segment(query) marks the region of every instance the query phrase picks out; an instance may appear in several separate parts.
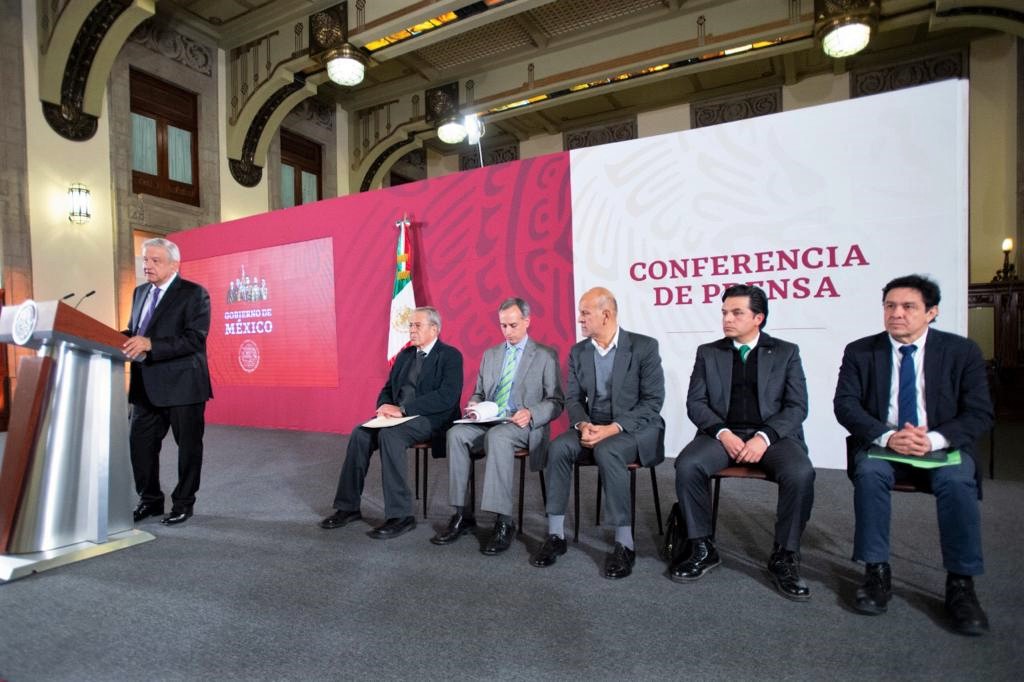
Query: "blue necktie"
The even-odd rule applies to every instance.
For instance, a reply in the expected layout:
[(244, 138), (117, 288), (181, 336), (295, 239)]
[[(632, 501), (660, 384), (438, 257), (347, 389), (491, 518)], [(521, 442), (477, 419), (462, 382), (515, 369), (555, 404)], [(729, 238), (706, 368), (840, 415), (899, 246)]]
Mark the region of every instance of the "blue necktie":
[(151, 304), (144, 312), (143, 317), (140, 323), (137, 334), (140, 336), (144, 336), (147, 330), (159, 301), (159, 287), (153, 286), (150, 293), (151, 299)]
[(899, 369), (898, 407), (898, 420), (897, 429), (901, 429), (906, 424), (918, 425), (916, 374), (913, 354), (917, 349), (917, 345), (902, 345), (899, 349), (902, 356)]

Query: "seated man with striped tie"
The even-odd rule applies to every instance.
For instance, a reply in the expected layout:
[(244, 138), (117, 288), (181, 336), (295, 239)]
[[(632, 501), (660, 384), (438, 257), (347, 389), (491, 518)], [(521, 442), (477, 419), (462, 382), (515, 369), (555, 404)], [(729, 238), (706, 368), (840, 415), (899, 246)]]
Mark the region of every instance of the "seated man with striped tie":
[[(893, 279), (883, 289), (884, 332), (854, 341), (845, 348), (834, 401), (835, 417), (851, 434), (848, 440), (848, 471), (854, 483), (855, 530), (853, 560), (866, 563), (865, 583), (856, 593), (854, 609), (867, 615), (884, 614), (892, 595), (890, 553), (891, 490), (897, 479), (910, 479), (929, 488), (935, 496), (942, 556), (947, 575), (944, 604), (955, 632), (977, 636), (988, 630), (988, 622), (975, 593), (972, 577), (983, 572), (979, 507), (980, 475), (973, 450), (976, 439), (991, 426), (993, 416), (983, 355), (974, 341), (929, 327), (937, 317), (941, 289), (929, 278), (912, 275)], [(880, 457), (898, 455), (916, 459), (947, 447), (959, 450), (959, 463), (926, 469)]]
[(468, 401), (468, 409), (485, 401), (494, 402), (500, 421), (476, 424), (456, 424), (447, 433), (447, 450), (449, 461), (449, 497), (455, 511), (446, 528), (435, 535), (430, 541), (438, 545), (450, 544), (476, 527), (473, 508), (466, 510), (465, 504), (472, 452), (483, 452), (487, 456), (481, 509), (495, 513), (494, 530), (481, 551), (484, 555), (496, 555), (508, 549), (516, 531), (512, 517), (513, 505), (514, 455), (516, 450), (529, 449), (531, 453), (548, 449), (549, 423), (561, 413), (564, 402), (556, 351), (529, 338), (530, 306), (522, 298), (509, 298), (499, 306), (498, 318), (505, 342), (484, 352), (474, 391)]

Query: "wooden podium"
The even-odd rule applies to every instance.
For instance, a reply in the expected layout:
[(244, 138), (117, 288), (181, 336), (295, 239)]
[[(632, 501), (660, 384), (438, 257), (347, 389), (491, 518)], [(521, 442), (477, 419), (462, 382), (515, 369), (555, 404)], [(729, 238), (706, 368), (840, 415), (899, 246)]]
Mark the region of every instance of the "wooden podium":
[(29, 300), (17, 306), (5, 306), (0, 313), (0, 341), (38, 349), (37, 356), (22, 358), (10, 412), (9, 429), (0, 466), (0, 581), (7, 581), (154, 539), (151, 534), (133, 529), (132, 513), (135, 497), (128, 447), (128, 413), (125, 392), (125, 356), (120, 352), (125, 336), (59, 301), (35, 302)]

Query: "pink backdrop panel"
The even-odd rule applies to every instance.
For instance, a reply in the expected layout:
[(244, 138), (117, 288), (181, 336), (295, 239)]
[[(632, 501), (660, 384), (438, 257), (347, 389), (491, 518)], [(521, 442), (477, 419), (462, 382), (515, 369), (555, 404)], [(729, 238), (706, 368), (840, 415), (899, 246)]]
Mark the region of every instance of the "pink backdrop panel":
[[(211, 423), (346, 433), (372, 415), (375, 399), (387, 376), (386, 344), (394, 268), (395, 222), (407, 214), (411, 222), (412, 274), (418, 305), (436, 305), (443, 318), (442, 338), (462, 351), (465, 363), (464, 398), (471, 392), (483, 350), (502, 341), (497, 322), (497, 306), (508, 296), (522, 296), (533, 306), (531, 336), (558, 349), (562, 362), (575, 339), (572, 260), (569, 155), (562, 153), (483, 168), (388, 189), (342, 197), (179, 233), (172, 237), (182, 250), (183, 270), (215, 294), (224, 288), (221, 281), (204, 281), (202, 268), (188, 268), (191, 261), (331, 237), (333, 260), (336, 350), (314, 335), (291, 335), (291, 352), (319, 367), (318, 355), (336, 353), (336, 386), (298, 386), (286, 377), (277, 385), (240, 386), (216, 383), (206, 416)], [(211, 363), (238, 362), (237, 357), (212, 359)], [(311, 329), (323, 321), (318, 318), (308, 322)], [(318, 279), (311, 271), (309, 284)]]

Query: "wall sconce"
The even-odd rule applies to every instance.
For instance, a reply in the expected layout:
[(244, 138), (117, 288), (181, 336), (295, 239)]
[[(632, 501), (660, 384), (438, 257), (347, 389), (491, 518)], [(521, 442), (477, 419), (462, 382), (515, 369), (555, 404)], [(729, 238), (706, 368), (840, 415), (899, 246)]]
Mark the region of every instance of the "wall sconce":
[(67, 193), (68, 199), (68, 218), (71, 223), (78, 224), (83, 224), (89, 221), (91, 217), (91, 199), (90, 192), (84, 184), (76, 182), (70, 185)]
[(821, 42), (824, 53), (831, 58), (841, 58), (850, 56), (859, 52), (866, 47), (872, 34), (877, 28), (880, 9), (877, 0), (815, 0), (815, 35)]
[(1015, 272), (1015, 266), (1009, 262), (1009, 256), (1013, 249), (1013, 239), (1007, 238), (1002, 241), (1002, 249), (1004, 256), (1004, 260), (1002, 268), (998, 270), (992, 280), (992, 282), (1008, 281), (1017, 280), (1017, 276)]

